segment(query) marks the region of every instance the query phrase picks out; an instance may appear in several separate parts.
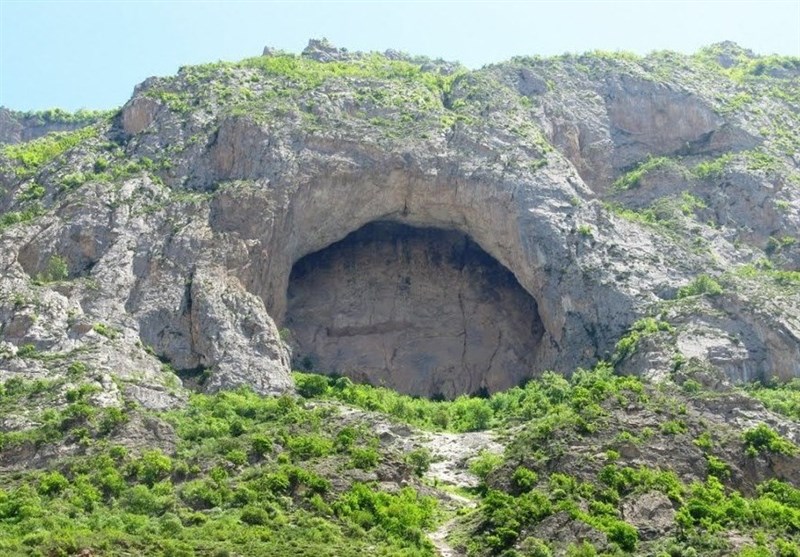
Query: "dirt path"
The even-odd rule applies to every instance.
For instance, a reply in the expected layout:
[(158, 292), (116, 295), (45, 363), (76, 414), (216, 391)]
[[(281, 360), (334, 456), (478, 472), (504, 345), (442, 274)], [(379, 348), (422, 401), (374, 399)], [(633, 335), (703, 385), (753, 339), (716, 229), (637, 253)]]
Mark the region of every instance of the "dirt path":
[[(502, 453), (504, 447), (496, 441), (494, 435), (488, 432), (471, 432), (469, 433), (426, 433), (421, 435), (419, 441), (431, 451), (434, 460), (426, 476), (439, 484), (465, 488), (476, 487), (480, 480), (468, 470), (468, 461), (484, 450), (498, 453)], [(461, 553), (455, 550), (446, 540), (458, 520), (454, 517), (444, 522), (434, 531), (427, 535), (440, 557), (461, 557)], [(442, 491), (443, 498), (450, 509), (454, 511), (463, 507), (474, 507), (476, 503), (469, 498), (453, 493)]]
[[(328, 402), (316, 402), (315, 404), (336, 406), (340, 412), (340, 417), (343, 421), (354, 420), (365, 420), (369, 422), (375, 435), (385, 444), (393, 445), (397, 450), (406, 452), (420, 446), (428, 447), (434, 460), (425, 476), (434, 486), (445, 487), (471, 488), (479, 486), (479, 479), (468, 470), (468, 462), (484, 450), (500, 454), (505, 449), (492, 432), (444, 433), (423, 432), (406, 425), (397, 423), (382, 415), (352, 407)], [(454, 516), (441, 524), (435, 531), (427, 534), (439, 557), (463, 557), (461, 553), (448, 544), (447, 537), (456, 525), (458, 519)], [(441, 505), (454, 515), (460, 508), (473, 507), (477, 504), (471, 499), (445, 489), (436, 489)]]
[(422, 435), (420, 441), (431, 451), (434, 461), (431, 466), (427, 476), (439, 482), (458, 487), (476, 487), (479, 483), (479, 479), (468, 470), (467, 461), (477, 455), (483, 450), (502, 454), (504, 447), (495, 440), (495, 436), (489, 432), (470, 432), (468, 433), (427, 433)]

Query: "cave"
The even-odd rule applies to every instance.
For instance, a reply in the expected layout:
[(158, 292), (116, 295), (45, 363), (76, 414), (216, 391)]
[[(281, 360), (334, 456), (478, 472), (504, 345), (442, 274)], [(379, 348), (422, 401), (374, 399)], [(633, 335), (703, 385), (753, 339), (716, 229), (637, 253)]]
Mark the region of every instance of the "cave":
[(303, 257), (294, 264), (289, 279), (284, 327), (288, 330), (295, 368), (349, 377), (355, 381), (388, 387), (411, 395), (450, 398), (463, 394), (491, 393), (517, 385), (533, 375), (544, 330), (536, 300), (521, 287), (515, 276), (469, 237), (455, 230), (417, 227), (380, 221), (368, 224), (327, 247)]

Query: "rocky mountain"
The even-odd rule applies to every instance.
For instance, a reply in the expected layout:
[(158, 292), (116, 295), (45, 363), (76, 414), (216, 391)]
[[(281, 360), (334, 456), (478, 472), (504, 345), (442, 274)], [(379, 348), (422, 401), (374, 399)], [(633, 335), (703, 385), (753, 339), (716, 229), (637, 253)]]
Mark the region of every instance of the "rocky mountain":
[[(353, 552), (379, 547), (386, 554), (592, 555), (596, 553), (796, 555), (800, 523), (798, 432), (800, 349), (800, 59), (755, 54), (728, 42), (688, 55), (660, 51), (646, 56), (600, 52), (551, 58), (521, 57), (472, 71), (455, 63), (401, 54), (351, 52), (314, 40), (300, 56), (267, 49), (257, 58), (181, 68), (176, 76), (145, 80), (113, 115), (0, 113), (0, 327), (1, 408), (0, 467), (11, 475), (0, 497), (0, 528), (9, 528), (8, 554), (43, 551), (47, 554), (243, 554), (249, 536), (263, 536), (257, 554), (278, 555), (302, 546), (317, 554), (321, 539), (283, 537), (288, 524), (330, 536), (356, 536)], [(97, 536), (53, 529), (65, 539), (30, 538), (13, 500), (35, 484), (41, 510), (90, 484), (98, 495), (67, 513), (104, 513)], [(125, 471), (113, 488), (80, 469), (100, 459)], [(208, 530), (229, 519), (240, 522), (230, 545), (211, 543)], [(413, 395), (454, 402), (428, 402), (352, 385), (347, 377)], [(436, 515), (424, 494), (462, 511), (463, 521)], [(384, 522), (388, 507), (416, 518), (400, 526)], [(288, 482), (285, 488), (247, 484), (260, 474)], [(338, 381), (300, 374), (299, 403), (293, 369), (334, 374)], [(447, 496), (435, 481), (472, 491)], [(170, 500), (137, 507), (136, 497)], [(240, 489), (273, 493), (267, 502)], [(226, 496), (198, 495), (201, 484)], [(192, 419), (207, 421), (209, 430), (193, 430)], [(113, 528), (105, 514), (123, 508)], [(433, 468), (415, 465), (433, 455)]]

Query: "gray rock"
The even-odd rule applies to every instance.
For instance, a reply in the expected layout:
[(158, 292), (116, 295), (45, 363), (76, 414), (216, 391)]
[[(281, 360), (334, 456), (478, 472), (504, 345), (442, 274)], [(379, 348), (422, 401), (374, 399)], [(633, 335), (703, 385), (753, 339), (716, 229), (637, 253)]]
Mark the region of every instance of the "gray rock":
[(672, 503), (667, 496), (659, 492), (650, 492), (632, 497), (622, 503), (623, 519), (638, 529), (640, 538), (644, 540), (652, 539), (662, 536), (673, 528), (675, 512)]
[[(45, 188), (41, 217), (0, 230), (0, 319), (4, 373), (46, 374), (43, 363), (15, 356), (24, 344), (65, 357), (82, 352), (98, 373), (111, 375), (119, 386), (106, 403), (129, 397), (156, 409), (180, 403), (183, 389), (165, 361), (189, 384), (204, 376), (207, 390), (247, 385), (265, 394), (291, 390), (290, 359), (278, 332), (299, 315), (288, 296), (293, 267), (300, 261), (375, 221), (442, 230), (468, 237), (519, 283), (518, 298), (496, 287), (486, 267), (444, 266), (425, 259), (430, 246), (383, 245), (383, 263), (367, 251), (353, 252), (350, 271), (345, 257), (302, 294), (310, 301), (294, 337), (298, 356), (325, 352), (324, 366), (420, 394), (500, 389), (548, 369), (566, 373), (610, 356), (618, 339), (636, 319), (651, 312), (700, 273), (722, 274), (773, 249), (776, 265), (795, 270), (800, 251), (790, 240), (800, 234), (800, 195), (787, 178), (798, 164), (759, 130), (789, 110), (779, 99), (758, 100), (760, 112), (726, 112), (720, 99), (736, 95), (736, 85), (687, 63), (653, 70), (657, 58), (635, 61), (586, 56), (543, 60), (516, 60), (465, 73), (439, 87), (445, 62), (411, 59), (438, 80), (332, 75), (302, 83), (303, 76), (269, 74), (247, 64), (205, 68), (201, 78), (188, 67), (172, 78), (151, 78), (139, 85), (115, 122), (99, 129), (99, 135), (40, 168), (34, 179)], [(655, 339), (624, 371), (665, 375), (675, 356), (693, 357), (723, 371), (732, 381), (800, 375), (796, 292), (759, 290), (758, 302), (749, 302), (750, 286), (733, 282), (728, 293), (711, 301), (676, 304), (666, 312), (677, 333)], [(772, 174), (737, 159), (717, 177), (701, 180), (687, 170), (651, 173), (629, 194), (610, 192), (614, 178), (653, 155), (671, 156), (678, 168), (759, 147), (775, 159)], [(706, 207), (688, 215), (678, 206), (668, 225), (649, 226), (605, 206), (613, 201), (640, 212), (663, 200), (678, 204), (684, 191), (704, 200)], [(0, 210), (21, 212), (33, 206), (25, 196), (33, 181), (3, 166)], [(311, 41), (303, 55), (318, 62), (359, 58), (324, 41)], [(392, 312), (423, 332), (407, 337), (385, 327)], [(54, 257), (64, 258), (66, 280), (41, 281)], [(423, 286), (410, 301), (394, 294), (407, 277)], [(116, 180), (94, 172), (98, 158), (114, 159)], [(72, 190), (63, 186), (68, 174), (83, 173), (86, 183)], [(430, 356), (451, 361), (434, 369), (419, 362)], [(324, 302), (332, 292), (341, 296), (343, 309)], [(363, 303), (368, 286), (377, 294), (376, 303)], [(137, 171), (122, 171), (123, 165), (138, 161)], [(178, 109), (160, 98), (180, 98)]]

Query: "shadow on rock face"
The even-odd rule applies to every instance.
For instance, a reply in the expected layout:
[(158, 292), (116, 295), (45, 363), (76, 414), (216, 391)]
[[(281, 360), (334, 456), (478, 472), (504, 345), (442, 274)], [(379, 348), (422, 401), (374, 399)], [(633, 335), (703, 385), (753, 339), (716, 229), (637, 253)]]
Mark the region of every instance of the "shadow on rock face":
[(462, 233), (430, 228), (416, 228), (388, 222), (372, 222), (334, 244), (295, 263), (289, 282), (287, 311), (284, 326), (291, 330), (298, 365), (349, 376), (354, 379), (387, 386), (414, 395), (452, 397), (462, 393), (493, 392), (514, 386), (537, 370), (537, 350), (544, 332), (536, 301), (520, 286), (513, 274)]

